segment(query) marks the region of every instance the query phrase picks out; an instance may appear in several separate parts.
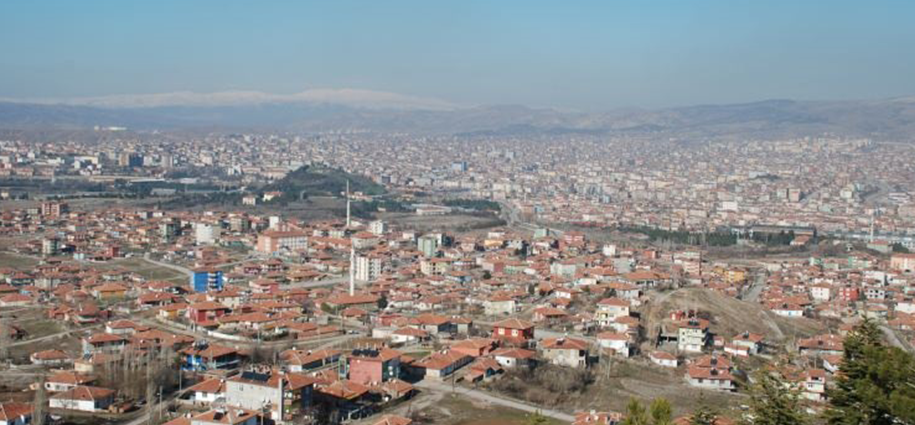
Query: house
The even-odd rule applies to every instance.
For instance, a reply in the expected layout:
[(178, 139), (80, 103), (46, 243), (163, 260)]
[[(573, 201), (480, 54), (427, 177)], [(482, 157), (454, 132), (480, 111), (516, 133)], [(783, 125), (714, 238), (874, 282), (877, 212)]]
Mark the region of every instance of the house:
[(618, 425), (622, 420), (622, 414), (617, 412), (598, 412), (594, 410), (587, 412), (579, 412), (575, 414), (575, 420), (571, 425)]
[(363, 384), (376, 384), (400, 377), (400, 364), (401, 354), (399, 351), (385, 348), (380, 350), (370, 349), (357, 349), (352, 351), (351, 355), (347, 357), (346, 368), (349, 380)]
[(49, 400), (49, 407), (53, 409), (73, 410), (89, 412), (94, 412), (107, 409), (114, 401), (115, 391), (110, 389), (97, 387), (85, 386), (78, 386), (64, 392), (52, 395)]
[(467, 367), (467, 371), (462, 378), (470, 382), (477, 382), (486, 380), (504, 372), (503, 367), (494, 359), (486, 357), (481, 357), (476, 359)]
[(58, 372), (51, 375), (45, 380), (45, 389), (50, 392), (61, 392), (70, 390), (79, 386), (88, 385), (95, 381), (94, 377), (73, 372), (63, 371), (65, 372)]
[(842, 355), (844, 350), (844, 342), (842, 336), (828, 334), (826, 335), (820, 335), (809, 338), (800, 339), (797, 344), (799, 353), (803, 355)]
[(747, 351), (747, 355), (755, 355), (761, 353), (763, 350), (763, 342), (764, 336), (760, 334), (751, 333), (747, 331), (737, 336), (732, 341), (732, 345), (743, 348)]
[(457, 370), (473, 361), (473, 357), (451, 350), (433, 353), (426, 357), (415, 363), (415, 367), (425, 370), (424, 375), (426, 379), (439, 380), (444, 380)]
[(485, 314), (490, 316), (514, 314), (517, 310), (517, 305), (515, 301), (510, 295), (500, 294), (487, 299), (483, 302)]
[(577, 368), (583, 368), (588, 366), (588, 354), (589, 347), (587, 341), (571, 338), (559, 337), (561, 338), (548, 338), (541, 341), (539, 347), (542, 356), (546, 360), (555, 365)]
[(430, 340), (430, 334), (423, 330), (410, 327), (405, 327), (392, 331), (389, 337), (393, 343), (402, 344), (408, 344), (424, 342)]
[(316, 378), (302, 374), (269, 369), (257, 369), (245, 371), (225, 380), (226, 391), (225, 400), (226, 405), (239, 407), (256, 411), (269, 407), (270, 411), (270, 418), (276, 421), (284, 421), (289, 420), (298, 413), (311, 406), (316, 382)]
[(24, 425), (32, 423), (32, 418), (33, 412), (32, 405), (28, 403), (10, 402), (0, 403), (0, 425)]
[(682, 321), (678, 325), (678, 350), (685, 352), (691, 352), (695, 353), (700, 352), (707, 346), (710, 341), (711, 337), (709, 333), (709, 321), (704, 319), (696, 318), (690, 318)]
[(97, 333), (83, 339), (83, 348), (84, 354), (103, 353), (114, 353), (121, 352), (128, 343), (129, 341), (124, 337), (118, 335), (106, 333)]
[(225, 380), (220, 378), (211, 378), (198, 383), (190, 387), (187, 391), (193, 393), (192, 400), (194, 404), (203, 405), (209, 405), (220, 400), (224, 400), (225, 398), (226, 389)]
[[(187, 425), (258, 425), (259, 417), (256, 411), (243, 409), (235, 407), (220, 407), (192, 417)], [(170, 422), (166, 425), (172, 424)]]
[(55, 366), (60, 366), (74, 362), (70, 355), (63, 351), (56, 349), (51, 349), (49, 350), (38, 351), (30, 354), (30, 360), (34, 365)]
[(802, 378), (800, 385), (803, 397), (816, 402), (826, 402), (827, 375), (825, 370), (821, 369), (810, 369), (803, 372), (801, 376)]
[(332, 350), (326, 349), (311, 351), (313, 350), (300, 350), (290, 349), (281, 353), (281, 358), (288, 369), (293, 372), (301, 372), (321, 368), (338, 362), (341, 356), (342, 352), (338, 350)]
[(655, 351), (649, 354), (649, 358), (651, 362), (660, 366), (667, 367), (675, 368), (679, 366), (678, 358), (672, 354), (660, 351)]
[(470, 338), (453, 343), (450, 348), (455, 351), (468, 355), (475, 358), (484, 356), (489, 354), (499, 346), (498, 341), (490, 338)]
[(520, 348), (501, 348), (492, 352), (491, 355), (500, 365), (507, 369), (518, 368), (523, 368), (532, 367), (536, 352)]
[(614, 355), (622, 357), (630, 357), (630, 352), (629, 335), (620, 333), (610, 332), (602, 332), (597, 335), (598, 344), (603, 351), (608, 352)]
[(534, 325), (528, 322), (515, 318), (511, 318), (497, 322), (493, 324), (492, 338), (507, 344), (523, 347), (528, 346), (534, 337)]
[(595, 318), (600, 326), (607, 327), (618, 318), (625, 317), (630, 315), (630, 303), (619, 298), (611, 297), (600, 300), (597, 304), (597, 310), (595, 314)]
[(235, 369), (240, 365), (241, 357), (236, 349), (214, 344), (198, 343), (179, 352), (184, 356), (182, 360), (182, 369), (187, 370), (199, 371), (216, 370), (220, 369), (225, 370)]
[(731, 362), (725, 357), (711, 355), (702, 357), (698, 359), (688, 367), (686, 376), (689, 384), (698, 388), (732, 391), (736, 389), (733, 382), (733, 378), (731, 374)]

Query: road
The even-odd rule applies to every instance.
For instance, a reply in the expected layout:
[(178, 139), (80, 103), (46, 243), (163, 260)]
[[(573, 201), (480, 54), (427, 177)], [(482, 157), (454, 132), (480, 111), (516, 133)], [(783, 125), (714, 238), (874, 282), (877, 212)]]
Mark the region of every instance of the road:
[(11, 348), (12, 347), (30, 344), (46, 340), (58, 338), (74, 333), (88, 330), (98, 328), (102, 326), (102, 324), (97, 324), (93, 325), (74, 329), (49, 335), (37, 338), (20, 341), (10, 344)]
[(143, 255), (144, 262), (145, 261), (155, 265), (166, 268), (185, 274), (189, 278), (193, 277), (193, 272), (189, 269), (178, 265), (162, 262), (157, 260), (153, 260), (148, 252)]
[(908, 352), (912, 352), (912, 348), (907, 345), (906, 343), (899, 339), (894, 330), (885, 325), (880, 325), (879, 327), (885, 335), (890, 344), (901, 349), (902, 350)]
[(448, 384), (426, 380), (416, 383), (417, 387), (428, 391), (448, 393), (454, 389), (455, 393), (474, 399), (531, 413), (538, 413), (544, 416), (567, 422), (572, 422), (576, 419), (571, 415), (561, 412), (529, 405), (519, 401), (512, 400), (497, 396), (481, 391), (461, 386), (452, 386)]
[(765, 288), (767, 279), (767, 275), (764, 271), (760, 270), (754, 276), (754, 280), (743, 298), (746, 301), (755, 303), (764, 288)]

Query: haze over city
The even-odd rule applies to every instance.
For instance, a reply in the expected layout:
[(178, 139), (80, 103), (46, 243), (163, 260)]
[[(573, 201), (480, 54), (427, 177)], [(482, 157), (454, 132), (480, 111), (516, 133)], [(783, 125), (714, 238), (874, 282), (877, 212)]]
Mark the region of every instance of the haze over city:
[(386, 1), (47, 1), (0, 3), (0, 381), (0, 424), (232, 425), (915, 425), (915, 25), (915, 3), (902, 1)]

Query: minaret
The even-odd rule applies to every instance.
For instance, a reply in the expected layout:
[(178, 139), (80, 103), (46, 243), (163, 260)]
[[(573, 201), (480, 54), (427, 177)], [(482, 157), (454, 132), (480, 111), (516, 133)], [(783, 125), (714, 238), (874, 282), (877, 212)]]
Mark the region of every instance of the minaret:
[(346, 229), (350, 228), (351, 224), (351, 208), (350, 191), (350, 187), (349, 180), (347, 180), (346, 185)]
[(355, 249), (351, 239), (350, 267), (349, 286), (349, 292), (350, 296), (354, 296), (355, 286)]

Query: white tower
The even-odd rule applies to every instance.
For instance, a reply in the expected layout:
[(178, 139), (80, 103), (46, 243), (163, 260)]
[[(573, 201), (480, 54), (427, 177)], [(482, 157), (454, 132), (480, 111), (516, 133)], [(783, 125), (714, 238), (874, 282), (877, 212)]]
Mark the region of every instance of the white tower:
[(347, 180), (346, 185), (346, 228), (350, 228), (351, 224), (351, 210), (350, 189), (349, 180)]
[(349, 292), (350, 296), (354, 296), (355, 286), (355, 249), (351, 242), (350, 264), (350, 268), (349, 273), (350, 271), (349, 282)]

